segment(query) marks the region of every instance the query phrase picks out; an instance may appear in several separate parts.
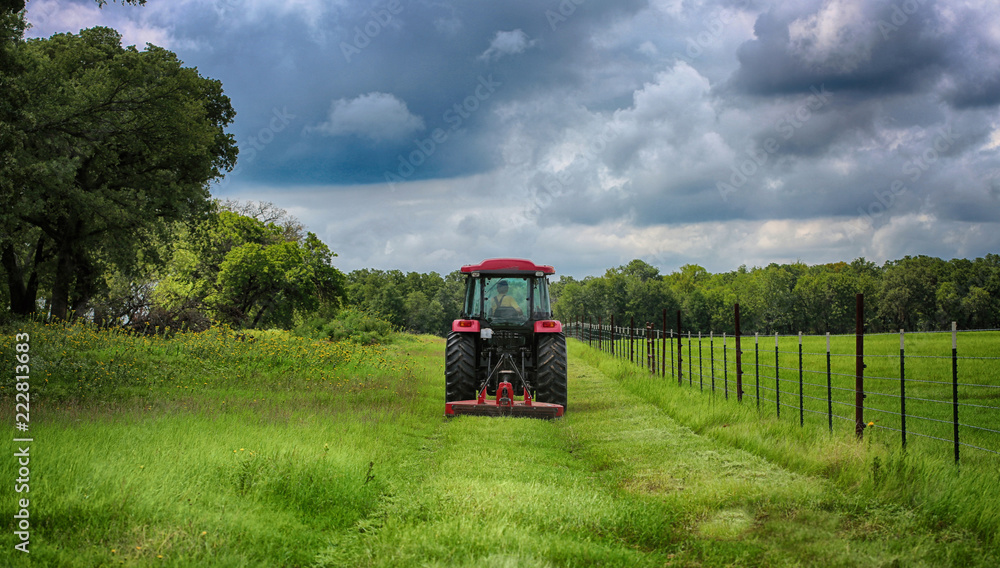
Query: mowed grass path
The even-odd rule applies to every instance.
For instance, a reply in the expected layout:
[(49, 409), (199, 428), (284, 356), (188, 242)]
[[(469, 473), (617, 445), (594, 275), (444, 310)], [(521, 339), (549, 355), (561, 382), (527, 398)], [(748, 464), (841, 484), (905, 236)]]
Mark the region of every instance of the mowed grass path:
[[(737, 449), (716, 435), (702, 435), (671, 418), (676, 402), (650, 395), (620, 364), (574, 341), (570, 342), (570, 403), (567, 417), (553, 422), (522, 419), (443, 418), (443, 340), (409, 337), (388, 348), (389, 365), (360, 382), (343, 380), (319, 390), (295, 379), (276, 389), (210, 386), (174, 399), (157, 390), (137, 407), (42, 407), (33, 426), (33, 527), (32, 556), (14, 553), (10, 530), (0, 541), (0, 564), (19, 566), (553, 566), (996, 566), (996, 550), (971, 532), (946, 525), (913, 507), (871, 500), (820, 475), (796, 474), (748, 451)], [(290, 363), (289, 374), (307, 373), (308, 354)], [(11, 459), (0, 462), (2, 479), (13, 479)], [(12, 509), (12, 491), (5, 491), (4, 512)], [(6, 401), (0, 417), (13, 420)]]
[(547, 422), (513, 419), (463, 418), (443, 423), (425, 450), (426, 467), (402, 495), (386, 503), (372, 519), (371, 531), (352, 540), (353, 554), (340, 555), (332, 565), (405, 566), (993, 566), (996, 561), (969, 536), (945, 530), (942, 534), (923, 524), (916, 513), (891, 504), (875, 505), (837, 489), (826, 479), (794, 474), (761, 458), (696, 434), (667, 416), (661, 409), (619, 388), (615, 381), (580, 359), (579, 345), (571, 347), (570, 413), (561, 421)]

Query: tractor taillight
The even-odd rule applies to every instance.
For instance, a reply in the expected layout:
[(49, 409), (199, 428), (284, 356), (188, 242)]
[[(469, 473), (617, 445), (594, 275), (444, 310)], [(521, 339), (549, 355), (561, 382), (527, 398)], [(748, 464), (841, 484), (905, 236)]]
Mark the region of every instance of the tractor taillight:
[(557, 320), (542, 320), (540, 321), (536, 321), (534, 325), (534, 333), (557, 333), (562, 332), (562, 324)]
[(480, 332), (480, 322), (477, 320), (461, 319), (459, 320), (454, 320), (452, 326), (452, 331), (465, 333), (472, 332)]

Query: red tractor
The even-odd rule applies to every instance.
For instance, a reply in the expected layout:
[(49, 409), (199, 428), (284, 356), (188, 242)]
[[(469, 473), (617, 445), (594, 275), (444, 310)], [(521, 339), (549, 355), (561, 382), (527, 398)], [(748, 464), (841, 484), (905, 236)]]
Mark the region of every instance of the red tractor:
[(535, 264), (528, 259), (488, 259), (479, 264), (462, 266), (461, 270), (466, 276), (465, 301), (461, 319), (455, 320), (447, 340), (445, 372), (446, 400), (445, 414), (450, 417), (458, 415), (517, 416), (552, 418), (563, 416), (567, 405), (567, 361), (565, 336), (560, 322), (552, 319), (547, 276), (555, 273), (553, 266)]

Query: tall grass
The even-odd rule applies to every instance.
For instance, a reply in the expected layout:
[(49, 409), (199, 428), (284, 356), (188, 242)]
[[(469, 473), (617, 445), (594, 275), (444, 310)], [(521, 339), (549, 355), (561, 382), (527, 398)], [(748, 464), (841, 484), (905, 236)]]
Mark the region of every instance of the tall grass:
[[(104, 330), (88, 323), (50, 323), (28, 322), (17, 328), (18, 332), (30, 334), (32, 385), (41, 405), (90, 400), (109, 402), (142, 398), (154, 391), (157, 399), (167, 392), (176, 397), (203, 391), (218, 393), (230, 389), (271, 393), (295, 390), (338, 390), (365, 387), (364, 380), (388, 369), (384, 346), (313, 340), (277, 331), (238, 333), (226, 327), (216, 327), (200, 333), (178, 333), (165, 336), (136, 334), (118, 330)], [(6, 369), (14, 369), (13, 333), (0, 336), (0, 364)], [(0, 383), (0, 393), (13, 387), (14, 377), (6, 373)], [(353, 383), (360, 376), (360, 384)]]
[[(574, 341), (573, 353), (617, 380), (622, 389), (654, 404), (675, 419), (696, 431), (804, 474), (824, 476), (860, 498), (874, 503), (894, 503), (919, 509), (928, 528), (947, 531), (949, 527), (972, 532), (992, 546), (1000, 544), (1000, 458), (984, 452), (956, 466), (949, 453), (917, 444), (902, 452), (896, 432), (885, 428), (869, 427), (860, 442), (854, 434), (853, 421), (846, 428), (842, 423), (830, 433), (823, 422), (814, 418), (800, 428), (797, 410), (783, 408), (781, 418), (777, 417), (773, 400), (758, 410), (754, 392), (753, 374), (743, 376), (745, 395), (742, 404), (735, 401), (735, 384), (731, 382), (730, 400), (725, 399), (723, 390), (700, 389), (697, 360), (692, 389), (686, 377), (682, 387), (673, 379), (655, 376), (642, 369)], [(991, 380), (989, 373), (984, 377), (966, 377), (967, 382)], [(869, 373), (883, 372), (877, 364), (869, 367)], [(779, 350), (791, 351), (791, 345), (779, 345)], [(797, 392), (792, 391), (789, 396), (798, 404)], [(786, 338), (793, 341), (797, 353), (797, 338)], [(770, 357), (774, 356), (772, 336)]]
[[(277, 331), (240, 336), (225, 328), (163, 337), (138, 336), (100, 330), (88, 325), (24, 323), (15, 331), (30, 334), (32, 372), (31, 409), (31, 555), (14, 554), (11, 530), (0, 537), (0, 563), (39, 566), (91, 566), (129, 564), (167, 566), (308, 565), (333, 532), (345, 530), (370, 514), (393, 488), (403, 456), (396, 449), (409, 443), (413, 432), (430, 427), (412, 414), (428, 411), (413, 373), (423, 373), (422, 361), (412, 362), (404, 352), (422, 344), (413, 339), (391, 352), (384, 347), (308, 340)], [(0, 480), (17, 478), (15, 459), (0, 460)], [(14, 423), (13, 402), (7, 395), (0, 406), (0, 421)], [(12, 334), (2, 337), (3, 364), (12, 370)], [(3, 492), (3, 511), (14, 510), (16, 494)]]

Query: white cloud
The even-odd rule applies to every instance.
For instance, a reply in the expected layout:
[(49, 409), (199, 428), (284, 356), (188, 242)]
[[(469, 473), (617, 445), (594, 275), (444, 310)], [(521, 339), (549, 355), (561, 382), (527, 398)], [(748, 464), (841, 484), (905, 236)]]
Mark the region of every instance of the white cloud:
[(516, 29), (511, 31), (498, 31), (494, 37), (488, 49), (479, 56), (479, 59), (486, 60), (497, 60), (504, 56), (519, 54), (532, 47), (537, 43), (537, 40), (529, 40), (527, 34), (520, 29)]
[(391, 140), (399, 140), (417, 131), (423, 130), (425, 126), (422, 118), (411, 113), (405, 103), (391, 94), (379, 92), (371, 92), (352, 99), (337, 99), (331, 105), (327, 121), (309, 129), (330, 136), (340, 136), (355, 135), (369, 138), (375, 141)]
[(864, 235), (870, 240), (865, 241), (866, 249), (872, 257), (880, 259), (896, 259), (908, 255), (924, 254), (948, 259), (954, 257), (967, 258), (980, 255), (983, 249), (995, 251), (1000, 244), (1000, 231), (997, 223), (969, 222), (945, 220), (926, 213), (910, 213), (893, 217), (886, 223)]
[(48, 37), (57, 33), (77, 33), (82, 29), (98, 26), (112, 27), (122, 34), (122, 45), (135, 45), (141, 50), (148, 43), (169, 49), (176, 49), (182, 44), (175, 39), (169, 26), (161, 26), (146, 20), (142, 11), (144, 7), (122, 6), (110, 4), (101, 9), (95, 2), (81, 4), (69, 3), (56, 0), (34, 0), (28, 3), (27, 19), (32, 26), (27, 35), (31, 37)]
[(849, 72), (871, 59), (872, 48), (877, 36), (876, 24), (864, 11), (864, 7), (854, 0), (828, 0), (819, 11), (791, 22), (789, 26), (789, 37), (791, 45), (797, 54), (812, 65), (827, 67), (840, 72)]

